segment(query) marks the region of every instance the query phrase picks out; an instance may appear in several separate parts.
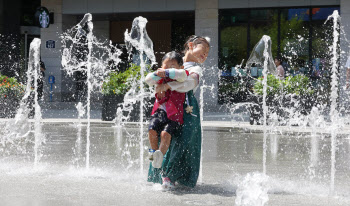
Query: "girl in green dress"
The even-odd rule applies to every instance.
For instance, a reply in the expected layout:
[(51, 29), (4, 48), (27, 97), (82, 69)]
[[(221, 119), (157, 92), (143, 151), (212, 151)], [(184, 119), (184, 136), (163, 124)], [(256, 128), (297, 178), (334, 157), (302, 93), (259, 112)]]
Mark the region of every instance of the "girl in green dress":
[(175, 187), (175, 182), (189, 187), (193, 187), (196, 185), (199, 173), (200, 166), (201, 144), (201, 133), (200, 110), (196, 99), (194, 93), (198, 87), (202, 73), (202, 69), (199, 64), (204, 63), (208, 55), (210, 46), (208, 38), (193, 35), (188, 38), (184, 46), (184, 67), (190, 73), (185, 82), (169, 82), (166, 84), (158, 85), (156, 89), (157, 94), (168, 89), (186, 93), (186, 99), (183, 107), (185, 112), (183, 117), (184, 123), (172, 138), (169, 148), (163, 159), (162, 167), (158, 169), (152, 167), (152, 163), (150, 163), (148, 178), (148, 182), (161, 183), (164, 189), (169, 189)]

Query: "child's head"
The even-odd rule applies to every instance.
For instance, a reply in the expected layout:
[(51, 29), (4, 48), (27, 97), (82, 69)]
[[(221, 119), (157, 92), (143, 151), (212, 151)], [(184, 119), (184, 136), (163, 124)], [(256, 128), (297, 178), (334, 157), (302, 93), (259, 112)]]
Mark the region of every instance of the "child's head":
[(282, 64), (282, 58), (280, 57), (275, 57), (274, 62), (276, 66), (278, 66)]
[(166, 53), (162, 59), (162, 68), (164, 69), (173, 68), (178, 69), (182, 69), (184, 68), (183, 64), (183, 60), (181, 55), (178, 53), (173, 51), (171, 52)]
[(194, 61), (198, 63), (204, 63), (208, 55), (210, 47), (210, 42), (209, 44), (210, 39), (208, 37), (204, 37), (192, 35), (193, 36), (188, 37), (188, 38), (184, 46), (184, 48), (185, 48), (183, 52), (185, 55), (188, 54), (192, 56)]

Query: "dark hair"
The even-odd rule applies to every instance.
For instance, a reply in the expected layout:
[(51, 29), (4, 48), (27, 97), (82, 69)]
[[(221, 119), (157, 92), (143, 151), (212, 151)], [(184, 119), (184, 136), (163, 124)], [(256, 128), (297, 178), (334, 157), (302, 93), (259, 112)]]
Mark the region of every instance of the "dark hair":
[(277, 57), (276, 56), (274, 60), (278, 60), (280, 63), (281, 65), (283, 61), (282, 57), (278, 56)]
[(175, 60), (177, 62), (179, 66), (182, 66), (183, 64), (183, 60), (182, 56), (178, 53), (174, 51), (170, 52), (169, 52), (164, 55), (162, 59), (162, 63), (163, 62), (167, 59), (171, 60)]
[(208, 45), (209, 48), (210, 46), (210, 44), (206, 38), (199, 36), (193, 35), (188, 37), (185, 44), (184, 43), (184, 48), (183, 52), (184, 54), (189, 50), (188, 43), (193, 42), (193, 45), (196, 46), (196, 45), (204, 43)]

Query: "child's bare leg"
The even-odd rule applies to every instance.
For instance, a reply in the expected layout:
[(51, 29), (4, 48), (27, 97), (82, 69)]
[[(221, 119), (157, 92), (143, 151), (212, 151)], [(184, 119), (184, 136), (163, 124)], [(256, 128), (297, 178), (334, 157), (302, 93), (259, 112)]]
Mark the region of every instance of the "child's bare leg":
[(151, 148), (151, 149), (156, 150), (158, 150), (158, 135), (156, 131), (154, 130), (149, 130), (149, 140)]
[(171, 140), (171, 136), (168, 132), (164, 131), (162, 131), (161, 134), (161, 140), (160, 144), (159, 149), (163, 154), (164, 156), (167, 151), (170, 145)]

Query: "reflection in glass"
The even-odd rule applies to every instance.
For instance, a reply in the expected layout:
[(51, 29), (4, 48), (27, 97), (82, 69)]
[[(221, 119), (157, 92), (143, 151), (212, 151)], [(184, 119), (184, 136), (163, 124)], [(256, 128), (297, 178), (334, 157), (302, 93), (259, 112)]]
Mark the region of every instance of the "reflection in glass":
[[(286, 77), (302, 74), (310, 77), (310, 86), (316, 91), (321, 91), (316, 96), (316, 101), (327, 102), (330, 86), (329, 82), (330, 76), (330, 57), (329, 46), (333, 42), (331, 21), (324, 23), (328, 16), (332, 14), (334, 10), (339, 10), (339, 7), (325, 7), (321, 8), (284, 8), (262, 9), (228, 9), (220, 10), (219, 19), (220, 44), (219, 55), (219, 68), (223, 70), (219, 84), (219, 103), (240, 102), (247, 100), (244, 96), (249, 90), (248, 80), (243, 76), (250, 73), (253, 78), (259, 77), (259, 67), (255, 66), (250, 70), (246, 71), (236, 66), (241, 64), (243, 59), (247, 59), (253, 48), (264, 35), (270, 36), (272, 41), (272, 57), (282, 57)], [(223, 101), (221, 97), (225, 97)]]
[(308, 74), (309, 72), (308, 66), (309, 58), (309, 16), (307, 8), (301, 8), (299, 9), (281, 9), (281, 17), (280, 36), (281, 40), (280, 42), (281, 54), (285, 59), (290, 67), (287, 71), (288, 75)]
[(335, 9), (339, 11), (339, 7), (335, 7), (333, 8), (313, 8), (312, 11), (312, 61), (311, 59), (312, 65), (310, 76), (312, 82), (312, 86), (317, 90), (317, 94), (318, 100), (324, 104), (328, 104), (330, 95), (331, 71), (331, 55), (330, 46), (333, 42), (333, 22), (329, 21), (325, 22), (328, 16), (332, 14)]
[(248, 19), (248, 15), (246, 11), (236, 10), (230, 11), (223, 11), (221, 15), (220, 22), (221, 31), (220, 34), (220, 69), (225, 70), (231, 71), (231, 67), (235, 67), (235, 66), (240, 64), (242, 60), (247, 58), (247, 33)]
[(269, 35), (272, 41), (272, 53), (273, 57), (277, 57), (278, 43), (278, 9), (259, 9), (257, 10), (251, 10), (250, 13), (251, 16), (250, 21), (251, 21), (250, 26), (250, 48), (253, 48), (259, 41), (262, 37), (264, 35)]

